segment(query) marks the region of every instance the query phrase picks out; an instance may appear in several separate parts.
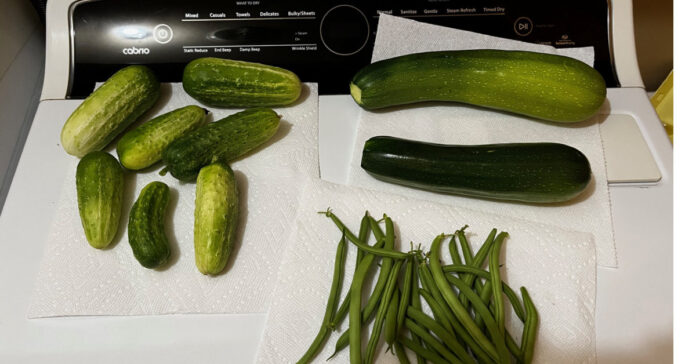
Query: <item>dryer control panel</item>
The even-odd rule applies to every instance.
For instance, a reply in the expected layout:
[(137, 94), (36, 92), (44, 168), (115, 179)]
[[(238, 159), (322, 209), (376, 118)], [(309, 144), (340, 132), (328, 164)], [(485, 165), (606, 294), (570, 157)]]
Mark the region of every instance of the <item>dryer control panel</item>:
[(68, 95), (74, 98), (85, 97), (93, 90), (95, 82), (103, 81), (120, 68), (129, 64), (145, 64), (151, 67), (162, 82), (179, 82), (186, 62), (201, 57), (218, 57), (264, 63), (291, 69), (305, 82), (319, 82), (320, 94), (347, 94), (349, 81), (356, 71), (370, 62), (379, 13), (383, 13), (435, 24), (513, 39), (562, 47), (593, 46), (595, 51), (595, 67), (604, 77), (609, 87), (619, 86), (613, 64), (608, 20), (610, 10), (607, 1), (593, 0), (566, 2), (543, 0), (518, 1), (514, 0), (377, 0), (369, 1), (303, 0), (288, 1), (274, 0), (86, 0), (73, 3), (70, 14), (71, 38), (71, 83)]

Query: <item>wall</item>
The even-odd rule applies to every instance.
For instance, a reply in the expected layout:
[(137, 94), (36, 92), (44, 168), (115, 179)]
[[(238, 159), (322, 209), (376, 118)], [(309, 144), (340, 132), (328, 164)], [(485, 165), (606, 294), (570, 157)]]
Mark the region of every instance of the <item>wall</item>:
[(38, 104), (43, 76), (44, 52), (44, 29), (34, 8), (28, 0), (0, 0), (0, 60), (0, 214), (13, 176), (18, 160)]
[(636, 41), (636, 51), (641, 73), (647, 91), (655, 91), (673, 68), (673, 2), (658, 0), (633, 0), (635, 37)]

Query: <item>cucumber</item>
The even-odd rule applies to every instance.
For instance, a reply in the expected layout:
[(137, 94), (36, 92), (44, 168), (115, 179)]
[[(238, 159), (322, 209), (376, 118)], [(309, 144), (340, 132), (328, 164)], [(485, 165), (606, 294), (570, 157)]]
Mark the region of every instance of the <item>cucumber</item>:
[(157, 268), (166, 263), (170, 255), (169, 243), (164, 230), (164, 217), (170, 196), (169, 188), (165, 183), (154, 181), (145, 186), (141, 191), (138, 198), (130, 210), (128, 225), (128, 240), (137, 261), (146, 268)]
[(266, 108), (255, 108), (239, 112), (212, 123), (206, 125), (176, 140), (165, 149), (162, 158), (166, 166), (166, 170), (176, 178), (183, 181), (193, 181), (201, 168), (213, 162), (229, 162), (256, 148), (270, 139), (276, 132), (279, 126), (280, 116), (270, 109)]
[(278, 106), (287, 105), (297, 100), (301, 92), (301, 84), (299, 78), (291, 71), (277, 67), (256, 63), (208, 57), (194, 60), (187, 64), (183, 72), (182, 83), (185, 91), (191, 96), (203, 104), (218, 107), (233, 107), (237, 108)]
[(172, 111), (159, 116), (124, 134), (117, 143), (117, 152), (122, 165), (126, 168), (132, 170), (138, 170), (148, 167), (161, 160), (163, 151), (171, 142), (189, 132), (203, 125), (206, 119), (206, 110), (194, 105), (190, 105)]
[(120, 220), (122, 206), (124, 183), (124, 174), (120, 164), (111, 154), (101, 151), (95, 151), (89, 153), (82, 158), (78, 164), (76, 174), (77, 200), (80, 218), (87, 241), (94, 248), (103, 249), (109, 246), (117, 232)]
[(521, 51), (485, 50), (464, 50), (460, 51), (442, 51), (412, 54), (376, 62), (361, 69), (354, 77), (350, 85), (350, 92), (356, 102), (364, 108), (369, 110), (424, 101), (453, 101), (485, 107), (557, 122), (575, 122), (587, 119), (598, 111), (606, 98), (606, 84), (600, 73), (583, 62), (563, 56)]
[(145, 66), (136, 65), (123, 68), (114, 74), (82, 102), (66, 121), (61, 132), (61, 143), (65, 151), (72, 155), (81, 157), (89, 152), (102, 149), (146, 111), (151, 108), (158, 98), (160, 93), (160, 85), (153, 73)]
[(584, 191), (591, 179), (590, 163), (583, 153), (573, 147), (556, 143), (518, 143), (463, 146), (427, 143), (384, 136), (378, 136), (365, 141), (361, 163), (363, 169), (378, 179), (389, 182), (431, 191), (492, 199), (517, 201), (533, 203), (551, 203), (571, 200)]
[(221, 272), (227, 264), (234, 242), (238, 223), (239, 209), (239, 202), (238, 191), (234, 174), (229, 165), (222, 163), (214, 163), (201, 169), (197, 177), (194, 218), (194, 241), (195, 259), (198, 270), (202, 273), (208, 275), (215, 275)]

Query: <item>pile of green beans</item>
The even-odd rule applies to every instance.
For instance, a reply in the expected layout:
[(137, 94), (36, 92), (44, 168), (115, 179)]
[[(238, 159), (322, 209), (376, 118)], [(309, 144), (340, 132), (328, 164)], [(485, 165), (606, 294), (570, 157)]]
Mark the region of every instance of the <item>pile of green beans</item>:
[[(397, 250), (394, 223), (387, 215), (376, 221), (367, 211), (361, 221), (357, 236), (330, 210), (319, 212), (331, 219), (341, 232), (341, 238), (337, 244), (333, 278), (324, 316), (316, 337), (298, 363), (308, 363), (315, 359), (333, 331), (339, 328), (347, 316), (348, 328), (337, 340), (333, 356), (349, 346), (350, 364), (370, 364), (374, 362), (381, 338), (400, 363), (410, 363), (409, 350), (418, 363), (532, 363), (538, 328), (538, 313), (526, 288), (520, 287), (521, 297), (501, 279), (500, 251), (509, 234), (492, 229), (478, 251), (474, 252), (465, 234), (466, 226), (449, 235), (439, 234), (432, 242), (428, 254), (419, 248), (404, 252)], [(521, 342), (517, 343), (505, 325), (506, 304), (510, 305), (515, 318), (523, 323)], [(348, 246), (348, 241), (357, 248), (356, 265), (352, 280), (344, 282), (344, 267)], [(368, 274), (376, 267), (380, 267), (376, 283), (367, 299), (363, 299), (364, 286), (368, 280)], [(441, 257), (441, 246), (449, 236), (448, 247), (453, 263), (444, 265)], [(348, 284), (349, 290), (339, 306), (339, 296), (342, 284)], [(368, 338), (363, 336), (363, 328), (372, 323)], [(423, 303), (430, 307), (431, 317), (424, 312)], [(376, 243), (370, 245), (371, 235)], [(460, 255), (457, 241), (462, 250)]]

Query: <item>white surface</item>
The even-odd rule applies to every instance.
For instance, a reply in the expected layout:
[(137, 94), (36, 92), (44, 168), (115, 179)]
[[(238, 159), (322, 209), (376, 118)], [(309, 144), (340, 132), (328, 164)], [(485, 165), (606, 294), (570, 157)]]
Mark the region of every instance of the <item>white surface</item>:
[(610, 183), (645, 183), (658, 181), (661, 177), (659, 170), (636, 122), (630, 115), (620, 114), (614, 114), (608, 116), (600, 125), (600, 130), (604, 147), (607, 167), (607, 178)]
[[(57, 200), (57, 208), (46, 241), (46, 247), (35, 285), (35, 292), (28, 314), (31, 318), (38, 317), (72, 315), (136, 315), (182, 313), (252, 313), (265, 312), (276, 281), (276, 273), (287, 242), (287, 233), (293, 226), (301, 188), (300, 181), (307, 176), (319, 177), (317, 148), (317, 84), (307, 84), (298, 102), (288, 107), (274, 108), (282, 117), (279, 130), (271, 141), (248, 155), (232, 163), (239, 189), (241, 205), (239, 230), (228, 268), (218, 277), (209, 277), (198, 273), (195, 263), (193, 246), (195, 183), (181, 183), (170, 175), (159, 176), (162, 165), (158, 164), (139, 173), (126, 173), (126, 185), (120, 232), (107, 250), (97, 250), (87, 245), (78, 213), (74, 174), (78, 160), (64, 152), (60, 146), (53, 146), (54, 160), (64, 163), (70, 173), (62, 179), (62, 189)], [(145, 269), (134, 259), (125, 229), (129, 209), (143, 187), (153, 181), (163, 181), (170, 187), (171, 200), (165, 224), (172, 252), (171, 261), (163, 270)], [(141, 121), (196, 102), (177, 84), (163, 84), (163, 92), (159, 102)], [(209, 108), (211, 120), (218, 120), (240, 110)], [(65, 120), (70, 114), (54, 115), (54, 120)], [(58, 136), (60, 128), (54, 126), (54, 131)]]
[(614, 62), (617, 75), (621, 87), (634, 87), (643, 88), (644, 84), (640, 72), (635, 45), (633, 11), (632, 0), (613, 0), (610, 2), (611, 10), (611, 26), (610, 31), (611, 37), (610, 41), (613, 48)]
[[(393, 219), (397, 233), (397, 249), (408, 252), (410, 242), (423, 245), (423, 250), (427, 252), (434, 237), (441, 233), (451, 233), (462, 226), (470, 225), (466, 232), (475, 252), (493, 227), (509, 232), (510, 236), (505, 242), (502, 258), (504, 280), (516, 291), (523, 285), (528, 289), (540, 315), (539, 331), (535, 348), (535, 363), (595, 363), (594, 323), (595, 291), (595, 254), (592, 236), (526, 220), (483, 213), (459, 206), (447, 205), (401, 196), (314, 180), (305, 187), (298, 219), (289, 247), (281, 265), (278, 284), (272, 300), (257, 362), (262, 363), (291, 363), (300, 358), (312, 342), (321, 323), (331, 282), (336, 246), (341, 237), (341, 232), (330, 219), (316, 213), (329, 207), (355, 234), (359, 229), (359, 222), (366, 210), (378, 220), (384, 212)], [(332, 334), (324, 348), (317, 356), (317, 363), (331, 355), (337, 339), (348, 326), (345, 321), (340, 330)], [(355, 265), (355, 246), (349, 243), (344, 282), (350, 282)], [(519, 340), (522, 328), (520, 320), (510, 312), (506, 316), (508, 330)], [(387, 345), (379, 346), (376, 363), (399, 363), (395, 355), (384, 354)], [(444, 262), (451, 262), (446, 239), (440, 249)], [(333, 359), (341, 363), (349, 361), (348, 349)], [(344, 283), (339, 301), (346, 296), (349, 286)]]

